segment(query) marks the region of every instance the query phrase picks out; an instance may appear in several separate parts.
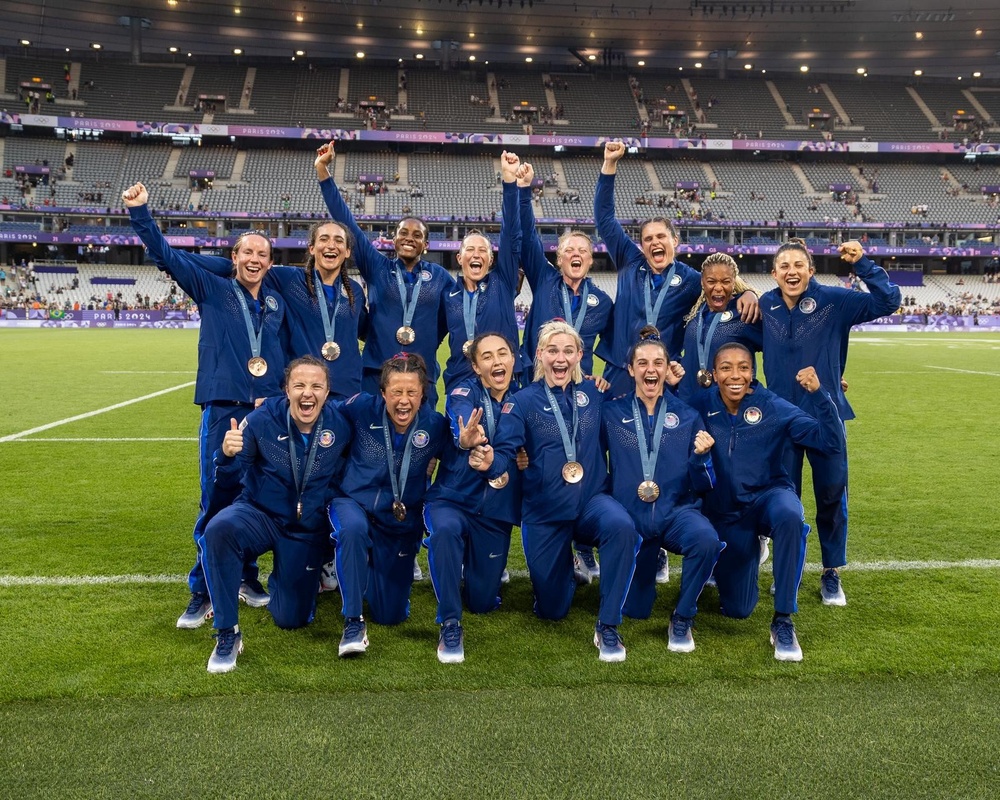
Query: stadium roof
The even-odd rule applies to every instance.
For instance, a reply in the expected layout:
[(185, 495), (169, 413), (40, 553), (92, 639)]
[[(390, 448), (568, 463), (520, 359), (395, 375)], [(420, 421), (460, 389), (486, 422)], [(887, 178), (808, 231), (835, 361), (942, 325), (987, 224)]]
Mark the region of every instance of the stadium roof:
[[(79, 59), (141, 52), (145, 62), (224, 57), (240, 47), (244, 60), (290, 58), (300, 50), (306, 59), (355, 59), (360, 51), (368, 61), (412, 63), (418, 53), (429, 63), (445, 61), (454, 69), (471, 61), (510, 64), (532, 59), (535, 65), (560, 72), (590, 63), (604, 65), (608, 48), (616, 54), (614, 63), (640, 69), (694, 70), (696, 62), (715, 76), (723, 60), (730, 72), (755, 71), (831, 73), (855, 74), (864, 69), (873, 77), (908, 76), (921, 69), (925, 76), (969, 80), (978, 71), (984, 80), (1000, 80), (1000, 3), (957, 0), (759, 0), (741, 3), (718, 0), (401, 0), (137, 0), (127, 3), (80, 0), (0, 0), (0, 45), (7, 54), (25, 50), (51, 56)], [(142, 43), (132, 39), (138, 29)]]

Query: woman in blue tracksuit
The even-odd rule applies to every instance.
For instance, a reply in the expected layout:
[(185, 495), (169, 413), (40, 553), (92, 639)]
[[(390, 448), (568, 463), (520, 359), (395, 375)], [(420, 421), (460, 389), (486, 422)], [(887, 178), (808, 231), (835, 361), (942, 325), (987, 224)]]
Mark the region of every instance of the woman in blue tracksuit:
[(244, 644), (238, 625), (237, 607), (243, 560), (273, 551), (275, 562), (267, 583), (271, 599), (267, 607), (278, 627), (298, 628), (311, 621), (325, 548), (329, 538), (328, 506), (333, 497), (333, 483), (342, 467), (342, 453), (350, 441), (351, 429), (334, 404), (325, 403), (329, 393), (327, 363), (310, 355), (291, 361), (285, 373), (285, 397), (269, 398), (239, 425), (234, 417), (215, 457), (215, 483), (223, 492), (242, 484), (240, 497), (209, 520), (205, 532), (204, 566), (215, 613), (216, 643), (207, 670), (214, 673), (231, 671)]
[(776, 660), (798, 661), (803, 658), (791, 616), (797, 609), (797, 591), (804, 563), (807, 532), (802, 506), (784, 464), (784, 451), (792, 444), (832, 454), (843, 452), (843, 429), (833, 399), (822, 389), (815, 369), (808, 365), (793, 376), (802, 389), (801, 409), (760, 385), (753, 377), (753, 358), (747, 347), (735, 342), (721, 346), (714, 361), (714, 387), (692, 397), (692, 406), (699, 412), (715, 442), (712, 453), (716, 476), (715, 488), (707, 495), (703, 508), (726, 545), (714, 570), (723, 615), (744, 619), (751, 614), (758, 601), (759, 535), (773, 539), (774, 615), (771, 626), (771, 640)]
[(737, 309), (737, 296), (748, 290), (748, 286), (740, 279), (738, 266), (732, 257), (723, 253), (712, 253), (701, 264), (701, 280), (702, 292), (691, 311), (685, 319), (682, 364), (684, 372), (677, 389), (678, 397), (687, 402), (696, 392), (712, 386), (712, 368), (715, 353), (721, 345), (735, 341), (745, 345), (754, 355), (762, 350), (762, 322), (747, 323), (742, 320)]
[(470, 466), (484, 471), (491, 481), (516, 468), (516, 451), (524, 446), (529, 464), (523, 475), (524, 487), (521, 509), (523, 547), (534, 592), (536, 614), (543, 619), (561, 619), (568, 613), (575, 591), (572, 540), (598, 548), (602, 565), (599, 612), (594, 639), (601, 661), (624, 661), (626, 653), (618, 630), (640, 540), (629, 515), (608, 493), (608, 473), (600, 435), (603, 395), (591, 381), (583, 382), (580, 367), (584, 347), (577, 331), (565, 321), (552, 321), (542, 327), (534, 360), (535, 381), (503, 404), (493, 445), (480, 445), (470, 456)]
[[(900, 306), (902, 292), (890, 281), (886, 272), (865, 256), (860, 242), (850, 241), (840, 246), (841, 257), (867, 285), (868, 293), (822, 285), (814, 279), (815, 267), (804, 240), (794, 239), (778, 248), (771, 271), (779, 286), (762, 296), (760, 303), (764, 319), (764, 371), (769, 389), (792, 403), (798, 403), (805, 392), (794, 379), (798, 370), (807, 365), (814, 366), (824, 387), (831, 393), (843, 421), (856, 417), (840, 385), (846, 366), (849, 334), (852, 326), (892, 313)], [(824, 604), (841, 606), (847, 604), (838, 569), (846, 564), (848, 479), (847, 448), (832, 455), (809, 452), (817, 510), (816, 523), (822, 554), (821, 596)], [(801, 495), (803, 449), (789, 449), (789, 471)]]
[(398, 223), (393, 240), (396, 257), (390, 258), (378, 252), (358, 225), (331, 176), (330, 169), (335, 153), (333, 142), (318, 149), (315, 168), (323, 198), (333, 220), (346, 226), (354, 238), (353, 257), (367, 288), (370, 329), (362, 356), (362, 386), (365, 393), (378, 394), (381, 390), (379, 385), (382, 364), (401, 348), (420, 355), (430, 371), (427, 398), (431, 409), (437, 405), (436, 383), (439, 372), (437, 350), (446, 333), (444, 303), (448, 293), (456, 290), (454, 281), (445, 268), (422, 259), (428, 244), (427, 226), (417, 218), (405, 217)]
[(669, 625), (668, 648), (675, 652), (691, 652), (695, 647), (691, 629), (697, 609), (697, 599), (712, 571), (723, 547), (713, 526), (701, 513), (702, 495), (714, 486), (711, 448), (714, 443), (698, 413), (663, 389), (666, 384), (675, 382), (665, 345), (652, 327), (644, 328), (629, 360), (629, 371), (634, 380), (634, 392), (604, 404), (602, 429), (609, 457), (612, 495), (626, 508), (643, 540), (636, 558), (635, 574), (623, 609), (626, 616), (644, 619), (650, 616), (656, 596), (656, 577), (660, 547), (683, 556), (680, 594)]
[[(633, 382), (627, 370), (628, 354), (642, 327), (652, 325), (658, 329), (669, 353), (680, 354), (683, 341), (683, 319), (700, 293), (700, 274), (686, 264), (675, 259), (679, 238), (673, 223), (664, 217), (655, 217), (642, 224), (639, 246), (629, 238), (615, 216), (614, 191), (617, 163), (626, 151), (623, 142), (610, 141), (605, 143), (603, 164), (595, 192), (594, 211), (598, 233), (607, 246), (608, 252), (618, 271), (617, 293), (613, 314), (602, 334), (596, 352), (606, 363), (604, 377), (610, 382), (612, 397), (632, 391)], [(747, 291), (737, 300), (737, 308), (744, 319), (750, 323), (757, 318), (756, 295)]]
[(499, 590), (508, 555), (512, 526), (520, 521), (521, 479), (517, 468), (490, 482), (483, 473), (470, 468), (469, 457), (475, 446), (493, 441), (503, 405), (510, 398), (516, 351), (510, 339), (496, 333), (484, 333), (473, 340), (468, 356), (476, 376), (453, 387), (446, 397), (446, 414), (452, 432), (452, 445), (445, 447), (436, 480), (426, 495), (424, 513), (431, 578), (438, 601), (437, 621), (441, 626), (437, 654), (441, 663), (458, 663), (464, 660), (464, 634), (461, 622), (463, 598), (472, 613), (486, 613), (500, 606)]
[[(481, 333), (496, 331), (515, 343), (519, 336), (513, 300), (518, 292), (518, 268), (520, 248), (520, 229), (516, 175), (520, 162), (516, 155), (505, 151), (500, 157), (503, 188), (502, 222), (496, 267), (491, 270), (493, 259), (492, 247), (486, 236), (476, 230), (463, 239), (457, 258), (460, 270), (457, 282), (447, 292), (444, 303), (445, 319), (450, 338), (450, 353), (444, 371), (445, 393), (465, 381), (477, 378), (467, 354), (471, 343)], [(515, 377), (522, 373), (519, 354), (515, 354)]]
[[(169, 247), (149, 213), (147, 189), (140, 182), (124, 190), (122, 198), (129, 211), (131, 224), (158, 268), (170, 274), (178, 284), (198, 305), (201, 317), (194, 402), (203, 409), (199, 440), (201, 488), (200, 510), (193, 533), (198, 555), (189, 575), (190, 601), (176, 625), (181, 628), (197, 628), (214, 614), (201, 559), (204, 532), (212, 487), (212, 460), (234, 418), (241, 422), (260, 400), (281, 394), (281, 378), (287, 359), (286, 301), (264, 281), (273, 261), (271, 243), (264, 234), (252, 231), (236, 239), (225, 278), (204, 269), (196, 257)], [(254, 605), (266, 605), (269, 599), (257, 579), (257, 566), (248, 564), (240, 591), (243, 599)]]
[(595, 340), (611, 316), (613, 305), (611, 297), (597, 286), (589, 276), (593, 260), (593, 245), (590, 237), (582, 231), (571, 230), (560, 237), (556, 253), (556, 269), (546, 259), (541, 240), (537, 232), (532, 207), (532, 185), (534, 174), (532, 165), (525, 163), (518, 172), (521, 232), (521, 261), (532, 295), (532, 301), (526, 321), (521, 356), (526, 374), (533, 363), (540, 329), (546, 322), (558, 318), (567, 320), (580, 335), (583, 343), (583, 356), (580, 367), (584, 376), (591, 376), (594, 370), (593, 357)]
[(398, 624), (408, 617), (414, 558), (419, 550), (423, 531), (422, 508), (432, 460), (439, 458), (448, 435), (446, 420), (425, 401), (428, 376), (423, 359), (416, 354), (401, 353), (383, 364), (380, 395), (360, 394), (341, 405), (341, 411), (353, 428), (353, 437), (339, 491), (330, 511), (345, 625), (338, 652), (340, 656), (364, 652), (369, 644), (362, 605), (366, 599), (372, 621), (386, 625)]

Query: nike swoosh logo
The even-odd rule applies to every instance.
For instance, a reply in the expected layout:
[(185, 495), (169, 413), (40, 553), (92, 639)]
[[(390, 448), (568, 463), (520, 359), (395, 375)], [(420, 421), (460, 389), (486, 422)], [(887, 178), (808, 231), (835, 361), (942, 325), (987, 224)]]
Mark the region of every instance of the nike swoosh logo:
[(382, 429), (383, 426), (380, 425), (370, 424), (370, 428), (371, 430)]
[(307, 566), (305, 567), (306, 571), (316, 571), (317, 568), (313, 566)]
[(490, 559), (500, 558), (502, 554), (498, 553), (490, 553), (489, 556)]
[(461, 290), (459, 290), (459, 291), (451, 293), (449, 293), (449, 297), (454, 297), (459, 295), (460, 293), (461, 295)]
[(634, 418), (623, 418), (622, 421), (624, 424), (628, 424), (634, 422)]
[(543, 411), (545, 411), (547, 412), (552, 410), (551, 407), (545, 406), (543, 406)]
[(777, 304), (770, 307), (770, 310), (775, 310), (781, 307), (781, 304)]
[(400, 552), (396, 555), (401, 558), (409, 558), (412, 556), (411, 555), (405, 552)]
[(705, 415), (709, 417), (717, 415), (722, 412), (718, 411), (715, 411), (713, 412), (709, 412)]
[(288, 439), (290, 437), (287, 435), (279, 435), (277, 438), (278, 441), (284, 441)]

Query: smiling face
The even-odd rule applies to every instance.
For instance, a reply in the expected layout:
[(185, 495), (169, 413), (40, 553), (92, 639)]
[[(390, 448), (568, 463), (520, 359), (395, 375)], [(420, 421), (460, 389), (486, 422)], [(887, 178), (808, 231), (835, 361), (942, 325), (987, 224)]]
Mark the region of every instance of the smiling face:
[(398, 225), (393, 241), (396, 253), (405, 266), (409, 269), (417, 264), (425, 251), (427, 244), (427, 228), (420, 220), (413, 218), (404, 218)]
[(716, 353), (714, 369), (714, 377), (725, 405), (731, 414), (735, 412), (743, 398), (750, 390), (751, 383), (753, 379), (753, 360), (745, 348), (724, 347)]
[(476, 348), (475, 359), (472, 365), (474, 371), (481, 379), (484, 386), (496, 397), (502, 397), (509, 387), (512, 378), (514, 363), (514, 354), (505, 339), (499, 336), (489, 335), (479, 340)]
[(573, 337), (568, 334), (559, 333), (550, 337), (544, 347), (540, 346), (536, 352), (536, 358), (542, 366), (542, 372), (545, 380), (551, 386), (566, 387), (572, 380), (574, 369), (582, 359), (583, 352)]
[(575, 289), (588, 275), (593, 262), (593, 250), (591, 242), (584, 236), (573, 234), (561, 241), (557, 251), (557, 265), (561, 272), (565, 281)]
[(423, 389), (420, 375), (415, 372), (392, 372), (389, 376), (385, 387), (382, 392), (386, 405), (387, 414), (397, 433), (404, 433), (415, 418), (423, 398)]
[(777, 253), (771, 272), (786, 303), (790, 309), (795, 304), (808, 287), (810, 279), (815, 272), (808, 253), (798, 248), (790, 248)]
[(310, 255), (323, 283), (330, 285), (335, 281), (344, 263), (351, 256), (348, 235), (343, 227), (336, 223), (327, 223), (322, 225), (316, 230), (308, 249)]
[(703, 265), (701, 280), (702, 289), (706, 299), (706, 303), (710, 312), (720, 312), (725, 310), (731, 299), (734, 291), (735, 277), (732, 269), (724, 264)]
[(321, 412), (329, 393), (328, 382), (328, 372), (324, 367), (308, 364), (301, 364), (293, 368), (286, 383), (286, 395), (289, 399), (291, 416), (299, 430), (304, 433), (310, 432)]
[(493, 261), (493, 250), (488, 240), (480, 234), (471, 234), (463, 240), (461, 248), (457, 256), (457, 261), (460, 267), (467, 289), (471, 291), (488, 273)]
[(236, 274), (236, 280), (255, 296), (259, 289), (264, 277), (272, 263), (271, 244), (266, 237), (256, 234), (247, 234), (239, 238), (232, 254), (232, 260)]
[(641, 231), (641, 248), (649, 266), (655, 272), (660, 273), (667, 269), (674, 261), (678, 239), (665, 222), (657, 221), (646, 222)]
[(635, 378), (636, 394), (643, 402), (653, 402), (663, 394), (664, 386), (669, 368), (669, 363), (665, 349), (661, 343), (652, 343), (636, 345), (632, 360), (628, 367), (630, 374)]

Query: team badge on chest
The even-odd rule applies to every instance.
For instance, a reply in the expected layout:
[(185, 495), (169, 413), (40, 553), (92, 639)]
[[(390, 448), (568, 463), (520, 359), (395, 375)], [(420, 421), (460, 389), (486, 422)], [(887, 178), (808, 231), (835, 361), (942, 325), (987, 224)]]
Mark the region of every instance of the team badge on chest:
[(744, 413), (744, 420), (751, 425), (756, 425), (762, 420), (762, 413), (758, 407), (748, 407)]

